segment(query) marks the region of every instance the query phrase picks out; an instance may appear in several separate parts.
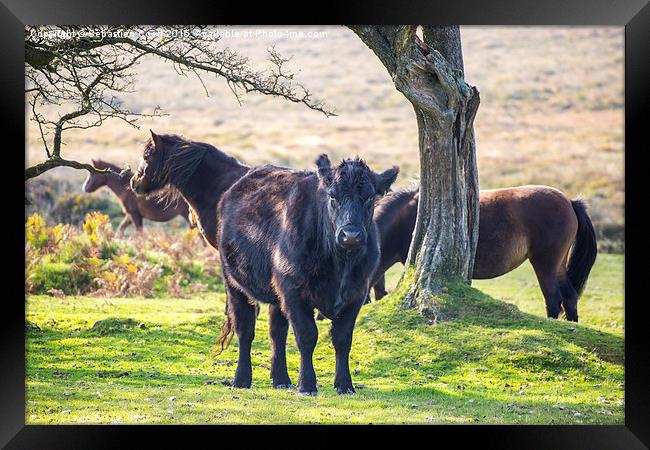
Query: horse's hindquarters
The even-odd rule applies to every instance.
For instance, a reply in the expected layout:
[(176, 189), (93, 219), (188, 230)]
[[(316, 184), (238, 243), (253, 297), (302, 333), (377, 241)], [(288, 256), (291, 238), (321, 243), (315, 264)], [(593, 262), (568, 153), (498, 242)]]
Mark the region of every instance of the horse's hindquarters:
[(473, 274), (473, 279), (491, 279), (505, 274), (513, 270), (522, 264), (528, 257), (528, 241), (527, 236), (507, 225), (502, 225), (492, 238), (488, 239), (479, 237), (475, 259)]

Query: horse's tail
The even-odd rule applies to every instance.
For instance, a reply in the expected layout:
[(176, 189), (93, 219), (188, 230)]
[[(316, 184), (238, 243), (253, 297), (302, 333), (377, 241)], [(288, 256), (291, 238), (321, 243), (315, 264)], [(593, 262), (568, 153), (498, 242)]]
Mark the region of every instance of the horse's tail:
[(590, 218), (587, 212), (587, 207), (585, 203), (582, 199), (571, 200), (572, 205), (578, 221), (578, 228), (575, 241), (571, 253), (567, 269), (568, 277), (579, 297), (582, 292), (597, 255), (596, 235)]
[(232, 321), (228, 312), (228, 303), (226, 303), (225, 312), (226, 318), (222, 326), (220, 335), (217, 339), (214, 351), (214, 356), (221, 354), (229, 345), (233, 337), (234, 333)]

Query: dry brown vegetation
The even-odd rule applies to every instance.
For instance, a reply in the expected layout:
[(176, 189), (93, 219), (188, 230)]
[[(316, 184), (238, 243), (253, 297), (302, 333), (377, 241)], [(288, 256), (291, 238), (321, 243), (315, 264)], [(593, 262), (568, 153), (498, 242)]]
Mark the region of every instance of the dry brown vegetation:
[[(222, 80), (204, 79), (209, 98), (198, 80), (179, 76), (171, 66), (152, 58), (141, 62), (136, 92), (123, 99), (133, 111), (146, 112), (160, 105), (169, 117), (141, 120), (139, 131), (119, 121), (105, 123), (99, 130), (74, 130), (64, 137), (63, 155), (86, 162), (97, 156), (117, 162), (136, 164), (149, 128), (162, 132), (173, 132), (212, 144), (250, 164), (271, 163), (299, 168), (311, 168), (316, 155), (325, 151), (335, 158), (358, 154), (380, 169), (396, 163), (403, 169), (397, 185), (406, 186), (418, 178), (417, 131), (413, 112), (407, 100), (395, 89), (385, 69), (371, 51), (346, 27), (301, 27), (302, 31), (326, 31), (326, 38), (224, 38), (222, 42), (263, 65), (267, 48), (272, 47), (285, 56), (294, 55), (289, 65), (298, 72), (299, 81), (334, 108), (338, 116), (329, 118), (301, 106), (258, 95), (246, 96), (241, 107)], [(478, 87), (482, 99), (475, 125), (481, 188), (493, 188), (529, 183), (548, 184), (559, 188), (572, 197), (582, 194), (591, 204), (591, 214), (597, 226), (623, 224), (624, 201), (623, 136), (623, 28), (555, 27), (461, 27), (467, 81)], [(39, 135), (31, 123), (28, 134), (28, 160), (33, 163), (43, 158)], [(85, 172), (58, 168), (51, 176), (77, 177), (80, 184)], [(288, 28), (256, 27), (261, 31), (284, 30)]]

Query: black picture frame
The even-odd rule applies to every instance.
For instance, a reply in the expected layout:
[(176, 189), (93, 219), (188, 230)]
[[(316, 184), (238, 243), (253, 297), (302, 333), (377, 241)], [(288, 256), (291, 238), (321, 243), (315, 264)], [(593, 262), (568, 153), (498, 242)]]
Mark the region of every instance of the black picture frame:
[[(3, 104), (2, 115), (5, 170), (2, 179), (7, 207), (3, 247), (10, 253), (2, 270), (5, 287), (2, 291), (2, 364), (0, 383), (0, 444), (10, 448), (123, 448), (139, 441), (169, 443), (180, 438), (186, 445), (206, 439), (206, 445), (233, 445), (231, 439), (245, 439), (246, 447), (252, 447), (254, 440), (291, 444), (297, 433), (304, 434), (309, 444), (318, 443), (316, 433), (331, 433), (333, 446), (351, 432), (363, 434), (360, 438), (388, 439), (389, 435), (413, 446), (419, 437), (431, 445), (445, 445), (443, 436), (458, 445), (474, 443), (484, 448), (533, 448), (638, 449), (650, 446), (649, 348), (647, 342), (643, 298), (644, 225), (641, 209), (645, 168), (641, 158), (647, 147), (645, 142), (650, 106), (650, 5), (646, 0), (630, 0), (624, 3), (613, 0), (518, 0), (429, 2), (422, 0), (408, 2), (380, 1), (365, 4), (344, 2), (304, 6), (272, 3), (249, 5), (182, 3), (165, 0), (153, 2), (59, 0), (55, 2), (3, 0), (0, 6), (0, 46), (3, 54), (0, 76)], [(25, 425), (25, 368), (24, 301), (24, 268), (17, 263), (24, 258), (24, 206), (20, 188), (18, 147), (25, 147), (24, 58), (24, 24), (221, 23), (240, 24), (253, 22), (259, 24), (282, 23), (424, 23), (476, 25), (625, 25), (625, 238), (627, 242), (625, 260), (625, 426), (532, 426), (340, 427), (296, 426), (290, 435), (280, 427), (107, 426), (43, 426)], [(297, 17), (297, 12), (310, 10), (311, 16)]]

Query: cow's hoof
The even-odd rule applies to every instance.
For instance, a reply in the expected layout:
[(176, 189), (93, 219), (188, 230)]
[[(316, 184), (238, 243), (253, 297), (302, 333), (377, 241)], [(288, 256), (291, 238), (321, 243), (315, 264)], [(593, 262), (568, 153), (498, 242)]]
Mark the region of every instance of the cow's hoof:
[(235, 380), (237, 381), (233, 381), (232, 386), (234, 388), (246, 389), (251, 388), (252, 381), (239, 381)]
[(353, 386), (350, 384), (351, 385), (335, 386), (335, 387), (337, 394), (341, 395), (350, 394), (355, 394), (356, 392)]
[(316, 396), (318, 392), (316, 388), (310, 389), (305, 389), (299, 388), (298, 393), (299, 395), (308, 396)]

